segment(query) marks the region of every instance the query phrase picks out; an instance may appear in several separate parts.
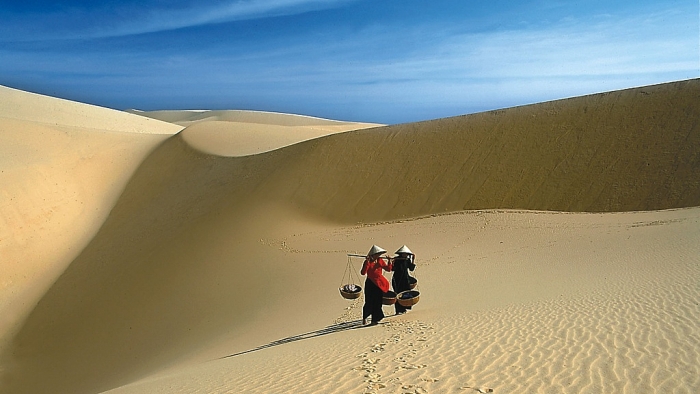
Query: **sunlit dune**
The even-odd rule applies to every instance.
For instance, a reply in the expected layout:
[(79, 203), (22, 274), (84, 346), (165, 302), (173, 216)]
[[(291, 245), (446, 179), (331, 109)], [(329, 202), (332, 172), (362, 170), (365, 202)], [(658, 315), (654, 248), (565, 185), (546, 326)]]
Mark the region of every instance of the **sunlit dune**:
[(348, 122), (301, 115), (259, 111), (233, 110), (175, 110), (149, 111), (129, 110), (128, 112), (155, 119), (184, 126), (205, 121), (218, 121), (240, 123), (253, 123), (280, 126), (313, 126), (317, 128), (321, 128), (329, 126), (345, 126), (359, 124), (356, 122)]
[(162, 141), (181, 130), (181, 126), (98, 107), (20, 91), (0, 86), (0, 216), (0, 334), (0, 347), (8, 338), (8, 334), (31, 309), (50, 285), (90, 241), (102, 224), (129, 179), (144, 158)]
[(181, 135), (190, 146), (205, 153), (221, 156), (244, 156), (262, 153), (323, 136), (354, 130), (383, 126), (376, 124), (338, 121), (297, 115), (255, 111), (239, 111), (235, 110), (221, 111), (147, 111), (147, 112), (132, 110), (133, 113), (186, 126)]

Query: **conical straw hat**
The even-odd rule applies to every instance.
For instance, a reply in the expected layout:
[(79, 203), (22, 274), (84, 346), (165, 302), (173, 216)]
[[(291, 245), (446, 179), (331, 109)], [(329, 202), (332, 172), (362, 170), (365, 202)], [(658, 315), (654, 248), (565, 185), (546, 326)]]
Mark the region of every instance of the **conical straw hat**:
[(404, 253), (413, 255), (412, 251), (405, 245), (404, 245), (396, 251), (395, 254)]
[(369, 252), (367, 256), (373, 256), (371, 255), (386, 253), (386, 250), (385, 250), (380, 247), (376, 245), (373, 245)]

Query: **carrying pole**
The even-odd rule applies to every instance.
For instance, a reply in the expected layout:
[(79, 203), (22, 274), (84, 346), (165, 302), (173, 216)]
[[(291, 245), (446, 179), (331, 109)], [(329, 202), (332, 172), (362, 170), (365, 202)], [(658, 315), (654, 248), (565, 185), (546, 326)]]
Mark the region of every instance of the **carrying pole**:
[[(350, 254), (350, 253), (346, 256), (353, 257), (367, 258), (369, 256), (358, 254)], [(383, 257), (390, 260), (392, 260), (395, 258), (388, 256)]]

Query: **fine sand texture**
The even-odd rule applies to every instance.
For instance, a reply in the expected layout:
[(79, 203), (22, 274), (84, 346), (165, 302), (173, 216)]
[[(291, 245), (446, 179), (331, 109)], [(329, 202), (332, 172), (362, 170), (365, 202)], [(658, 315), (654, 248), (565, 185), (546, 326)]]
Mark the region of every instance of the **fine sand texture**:
[[(92, 215), (80, 242), (57, 244), (63, 263), (48, 257), (32, 269), (50, 272), (51, 283), (42, 287), (24, 281), (15, 288), (35, 295), (4, 333), (0, 366), (0, 391), (14, 393), (71, 392), (162, 393), (315, 392), (439, 393), (458, 392), (606, 392), (693, 393), (700, 389), (700, 306), (700, 243), (700, 80), (689, 80), (433, 121), (382, 127), (360, 124), (326, 129), (327, 135), (312, 139), (298, 128), (298, 140), (286, 138), (275, 127), (306, 128), (335, 126), (306, 123), (306, 116), (280, 126), (281, 114), (270, 115), (269, 130), (261, 118), (242, 120), (196, 111), (181, 111), (162, 123), (178, 134), (129, 134), (154, 137), (129, 163), (113, 169), (86, 163), (96, 178), (116, 177), (108, 192), (92, 200), (103, 215)], [(337, 293), (350, 253), (365, 253), (373, 243), (392, 251), (406, 243), (417, 255), (420, 302), (406, 315), (394, 316), (392, 307), (383, 308), (389, 317), (377, 327), (360, 327), (361, 299), (347, 302)], [(95, 129), (88, 133), (103, 144), (83, 148), (98, 156), (116, 131)], [(54, 172), (70, 180), (79, 179), (70, 164), (46, 158)], [(29, 177), (41, 172), (28, 167), (41, 159), (15, 154)], [(1, 148), (18, 153), (24, 142), (18, 134)], [(25, 227), (7, 222), (1, 243)], [(6, 199), (2, 211), (24, 206), (24, 199)], [(62, 224), (49, 218), (31, 234), (47, 230)], [(229, 136), (246, 123), (254, 125), (239, 138)], [(16, 269), (27, 261), (16, 247)], [(18, 177), (6, 184), (25, 191)], [(49, 158), (54, 145), (39, 145)], [(55, 210), (75, 203), (59, 199)], [(358, 272), (361, 260), (349, 261)], [(26, 300), (17, 295), (10, 305)]]
[[(660, 212), (584, 214), (508, 211), (476, 211), (374, 225), (301, 227), (263, 242), (284, 252), (286, 262), (301, 264), (306, 261), (335, 266), (336, 283), (342, 275), (345, 249), (376, 243), (395, 249), (406, 241), (417, 254), (420, 300), (407, 315), (394, 316), (392, 307), (383, 307), (389, 317), (377, 327), (360, 328), (361, 301), (343, 301), (332, 286), (327, 287), (321, 305), (312, 307), (315, 312), (332, 303), (336, 313), (327, 317), (326, 323), (258, 346), (209, 356), (208, 361), (166, 371), (109, 392), (113, 394), (166, 392), (203, 393), (255, 392), (420, 393), (531, 393), (694, 393), (700, 385), (699, 264), (700, 208)], [(286, 324), (312, 312), (269, 309), (257, 326), (279, 331), (280, 316)]]

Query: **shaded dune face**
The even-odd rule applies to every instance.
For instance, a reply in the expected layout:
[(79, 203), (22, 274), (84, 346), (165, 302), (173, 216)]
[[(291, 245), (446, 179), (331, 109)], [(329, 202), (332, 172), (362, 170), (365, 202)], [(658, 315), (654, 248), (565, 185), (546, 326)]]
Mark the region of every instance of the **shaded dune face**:
[(286, 156), (264, 182), (265, 195), (279, 196), (326, 217), (350, 222), (388, 220), (450, 211), (494, 208), (563, 211), (587, 211), (596, 212), (653, 210), (700, 205), (700, 80), (682, 82), (602, 94), (478, 114), (334, 135), (278, 152), (274, 156)]
[(272, 272), (264, 265), (256, 265), (261, 246), (254, 239), (254, 220), (246, 210), (252, 205), (243, 202), (240, 181), (245, 179), (244, 168), (234, 161), (203, 155), (189, 148), (179, 136), (163, 143), (139, 168), (99, 232), (40, 301), (5, 354), (3, 383), (10, 392), (95, 392), (109, 389), (142, 376), (139, 371), (151, 371), (169, 363), (217, 334), (251, 318), (252, 313), (266, 301), (264, 283), (284, 274), (284, 270)]
[(198, 349), (204, 338), (212, 338), (235, 328), (275, 298), (262, 284), (300, 275), (271, 261), (259, 258), (267, 253), (257, 240), (286, 217), (278, 211), (266, 211), (265, 206), (281, 207), (281, 212), (301, 212), (306, 216), (343, 223), (374, 222), (469, 209), (522, 209), (568, 211), (619, 211), (664, 209), (700, 205), (700, 79), (458, 117), (337, 134), (258, 155), (231, 158), (211, 156), (194, 150), (178, 134), (164, 142), (139, 167), (99, 232), (40, 301), (4, 354), (2, 384), (11, 392), (96, 392), (128, 383)]

